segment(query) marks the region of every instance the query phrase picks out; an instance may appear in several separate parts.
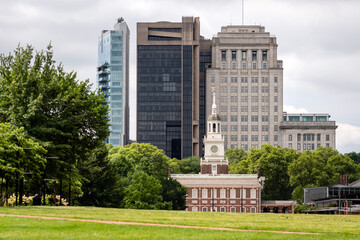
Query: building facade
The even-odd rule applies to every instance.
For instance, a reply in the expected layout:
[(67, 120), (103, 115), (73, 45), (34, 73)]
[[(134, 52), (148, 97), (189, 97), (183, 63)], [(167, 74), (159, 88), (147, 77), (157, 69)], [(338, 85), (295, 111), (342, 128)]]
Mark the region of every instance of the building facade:
[(103, 30), (98, 40), (98, 64), (97, 87), (105, 95), (107, 104), (109, 105), (109, 115), (108, 115), (111, 126), (110, 127), (110, 136), (105, 141), (106, 143), (110, 143), (116, 146), (123, 146), (128, 144), (129, 138), (129, 57), (129, 28), (122, 18), (119, 18), (114, 26), (114, 30)]
[(225, 158), (224, 146), (225, 142), (221, 132), (221, 119), (217, 112), (215, 97), (215, 88), (212, 95), (213, 99), (212, 110), (211, 114), (208, 118), (207, 125), (207, 134), (204, 139), (204, 148), (205, 152), (204, 156), (201, 160), (201, 170), (200, 174), (172, 174), (171, 177), (188, 188), (187, 203), (187, 211), (208, 211), (231, 212), (249, 212), (256, 213), (261, 212), (261, 192), (265, 179), (258, 174), (228, 174), (228, 162)]
[(187, 17), (183, 17), (181, 22), (171, 22), (137, 23), (137, 142), (142, 143), (150, 143), (165, 151), (165, 154), (170, 157), (180, 159), (195, 155), (199, 156), (200, 149), (199, 102), (200, 96), (199, 75), (200, 59), (199, 61), (200, 25), (199, 18)]
[(220, 108), (220, 114), (222, 121), (222, 131), (225, 141), (225, 148), (241, 148), (247, 151), (251, 148), (260, 148), (262, 144), (280, 145), (280, 140), (279, 125), (282, 120), (283, 102), (283, 74), (282, 61), (277, 59), (277, 45), (276, 38), (265, 32), (265, 28), (261, 26), (224, 26), (221, 30), (212, 40), (212, 62), (211, 66), (206, 73), (207, 82), (206, 91), (206, 107), (207, 113), (211, 112), (211, 88), (216, 86), (216, 93), (219, 97), (216, 103)]
[(283, 113), (283, 120), (280, 125), (281, 138), (281, 142), (280, 146), (285, 148), (296, 149), (299, 153), (306, 150), (310, 150), (312, 151), (321, 146), (324, 147), (330, 147), (334, 149), (336, 148), (336, 136), (335, 132), (337, 127), (335, 121), (329, 121), (330, 115), (328, 114), (313, 114), (309, 113), (299, 114), (293, 114)]

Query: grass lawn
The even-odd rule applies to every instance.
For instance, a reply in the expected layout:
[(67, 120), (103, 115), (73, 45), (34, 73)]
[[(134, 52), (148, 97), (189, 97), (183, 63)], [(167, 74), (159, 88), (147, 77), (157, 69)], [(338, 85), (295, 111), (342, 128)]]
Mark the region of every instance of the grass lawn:
[(278, 214), (222, 213), (202, 212), (168, 211), (118, 209), (86, 207), (20, 207), (8, 208), (0, 207), (0, 214), (7, 214), (41, 216), (84, 219), (167, 224), (212, 227), (220, 227), (240, 229), (304, 232), (323, 233), (319, 235), (305, 235), (263, 232), (236, 232), (201, 229), (185, 229), (166, 227), (144, 226), (112, 225), (101, 223), (77, 222), (54, 220), (30, 219), (11, 217), (0, 217), (0, 239), (128, 239), (360, 239), (360, 216), (318, 215)]

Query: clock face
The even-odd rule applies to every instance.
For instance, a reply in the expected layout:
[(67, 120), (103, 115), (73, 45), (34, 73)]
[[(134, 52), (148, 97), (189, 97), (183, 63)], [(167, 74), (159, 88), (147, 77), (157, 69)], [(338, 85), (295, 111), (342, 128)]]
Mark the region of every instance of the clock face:
[(218, 151), (218, 147), (216, 145), (212, 145), (214, 146), (211, 146), (211, 150), (214, 154), (215, 153)]

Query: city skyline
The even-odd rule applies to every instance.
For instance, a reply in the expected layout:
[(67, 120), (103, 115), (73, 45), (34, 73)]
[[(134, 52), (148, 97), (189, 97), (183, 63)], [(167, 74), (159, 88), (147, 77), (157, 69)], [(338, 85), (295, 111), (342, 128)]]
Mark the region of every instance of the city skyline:
[[(284, 111), (291, 113), (299, 112), (330, 113), (331, 119), (337, 121), (337, 149), (341, 152), (360, 151), (360, 113), (352, 107), (360, 98), (360, 83), (357, 79), (356, 63), (360, 56), (359, 36), (354, 27), (360, 20), (357, 13), (360, 8), (360, 3), (355, 1), (338, 2), (334, 1), (311, 1), (291, 2), (279, 0), (269, 1), (245, 1), (245, 24), (250, 25), (255, 24), (264, 26), (271, 34), (275, 34), (279, 44), (278, 57), (284, 62)], [(220, 31), (221, 26), (242, 24), (241, 1), (228, 1), (221, 4), (217, 1), (209, 1), (205, 4), (201, 1), (134, 1), (125, 4), (125, 1), (75, 1), (50, 2), (37, 0), (39, 1), (18, 1), (4, 2), (0, 11), (0, 33), (5, 37), (0, 40), (0, 53), (7, 55), (19, 45), (31, 44), (38, 50), (44, 49), (51, 42), (54, 48), (54, 55), (56, 60), (63, 63), (67, 71), (77, 71), (79, 80), (90, 79), (96, 89), (97, 37), (99, 32), (112, 26), (116, 18), (123, 17), (130, 27), (130, 100), (131, 121), (130, 138), (134, 139), (136, 132), (135, 126), (136, 106), (136, 22), (177, 21), (183, 16), (200, 16), (200, 33), (206, 38), (211, 39), (213, 35)]]

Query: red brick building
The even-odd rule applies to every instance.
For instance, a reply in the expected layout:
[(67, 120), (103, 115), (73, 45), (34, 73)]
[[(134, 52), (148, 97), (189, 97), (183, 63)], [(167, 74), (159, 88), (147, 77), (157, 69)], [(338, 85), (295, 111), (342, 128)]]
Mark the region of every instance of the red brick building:
[(207, 134), (204, 139), (204, 143), (205, 153), (204, 157), (201, 161), (201, 172), (198, 174), (173, 174), (170, 176), (188, 188), (187, 203), (187, 211), (207, 211), (230, 212), (251, 212), (256, 213), (261, 212), (261, 192), (265, 179), (257, 174), (228, 174), (228, 162), (225, 158), (224, 145), (224, 139), (221, 133), (221, 120), (216, 110), (215, 97), (215, 91), (213, 91), (213, 97), (212, 114), (208, 117), (207, 130)]

